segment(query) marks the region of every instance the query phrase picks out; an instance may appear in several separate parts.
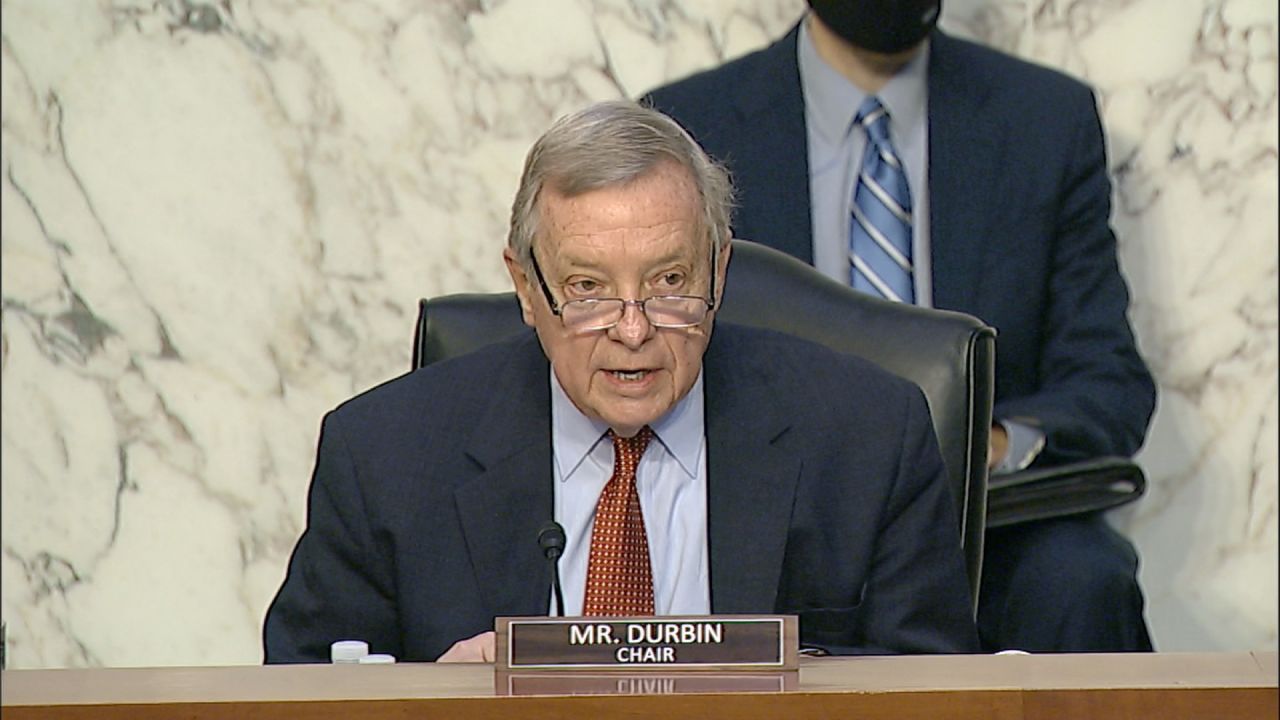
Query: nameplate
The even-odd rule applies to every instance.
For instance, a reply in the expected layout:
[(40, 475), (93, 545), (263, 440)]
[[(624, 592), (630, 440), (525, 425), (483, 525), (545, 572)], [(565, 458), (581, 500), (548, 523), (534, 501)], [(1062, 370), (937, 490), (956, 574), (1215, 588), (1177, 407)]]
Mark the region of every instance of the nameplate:
[(497, 671), (528, 670), (644, 670), (648, 669), (685, 670), (790, 670), (798, 668), (798, 628), (796, 616), (711, 615), (610, 618), (501, 617), (496, 619)]

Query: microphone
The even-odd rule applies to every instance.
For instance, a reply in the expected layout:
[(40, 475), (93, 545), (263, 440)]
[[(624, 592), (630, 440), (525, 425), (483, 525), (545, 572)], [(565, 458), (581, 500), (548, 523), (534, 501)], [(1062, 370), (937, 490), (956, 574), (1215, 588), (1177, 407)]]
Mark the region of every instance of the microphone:
[(566, 542), (566, 536), (563, 527), (557, 522), (553, 520), (544, 524), (538, 532), (537, 541), (545, 556), (551, 563), (553, 588), (557, 611), (555, 616), (564, 617), (564, 604), (558, 567), (558, 560), (564, 550)]

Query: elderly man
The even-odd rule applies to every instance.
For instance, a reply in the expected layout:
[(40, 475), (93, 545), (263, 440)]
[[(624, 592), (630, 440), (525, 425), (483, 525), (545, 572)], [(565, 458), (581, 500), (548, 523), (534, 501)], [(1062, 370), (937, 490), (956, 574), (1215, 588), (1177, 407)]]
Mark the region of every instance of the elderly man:
[(529, 333), (395, 379), (342, 405), (325, 418), (309, 500), (308, 526), (295, 549), (284, 584), (267, 614), (264, 635), (267, 662), (325, 661), (331, 641), (356, 638), (404, 660), (492, 660), (495, 616), (547, 614), (551, 607), (550, 570), (536, 543), (537, 529), (552, 517), (567, 529), (562, 569), (566, 615), (781, 613), (799, 614), (802, 644), (835, 653), (964, 652), (978, 648), (959, 537), (926, 404), (919, 389), (862, 361), (788, 336), (713, 322), (730, 254), (728, 178), (673, 120), (630, 102), (610, 102), (561, 119), (536, 142), (527, 158), (504, 255)]

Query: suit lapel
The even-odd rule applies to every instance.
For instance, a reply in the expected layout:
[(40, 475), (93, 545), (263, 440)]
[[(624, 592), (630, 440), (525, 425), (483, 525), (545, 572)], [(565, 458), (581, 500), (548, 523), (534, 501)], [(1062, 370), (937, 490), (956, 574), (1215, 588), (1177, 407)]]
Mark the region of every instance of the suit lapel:
[(775, 608), (793, 501), (800, 468), (799, 458), (774, 443), (790, 426), (772, 411), (778, 401), (769, 387), (767, 369), (751, 358), (751, 348), (731, 342), (732, 326), (719, 326), (705, 358), (706, 428), (708, 447), (708, 525), (712, 612), (719, 613), (770, 612)]
[(999, 127), (985, 107), (990, 90), (987, 80), (967, 72), (957, 54), (964, 51), (958, 42), (936, 31), (931, 44), (928, 73), (930, 238), (933, 278), (934, 305), (941, 308), (972, 311), (981, 282), (981, 269), (987, 244), (981, 241), (1000, 209), (998, 199), (998, 170), (1002, 163)]
[[(756, 198), (744, 198), (736, 226), (739, 236), (769, 245), (808, 262), (812, 261), (811, 223), (808, 170), (807, 133), (804, 117), (804, 104), (796, 56), (799, 28), (798, 23), (787, 35), (764, 50), (762, 60), (736, 89), (735, 106), (740, 122), (739, 131), (747, 141), (734, 144), (739, 147), (752, 148), (753, 158), (723, 158), (733, 171), (750, 172), (754, 177), (743, 183), (743, 190), (758, 193)], [(768, 208), (767, 212), (757, 212), (755, 208)]]
[(543, 615), (547, 612), (551, 569), (537, 546), (536, 538), (539, 527), (554, 516), (551, 461), (549, 368), (534, 335), (516, 349), (506, 373), (494, 386), (508, 391), (498, 394), (483, 414), (465, 451), (482, 470), (455, 491), (455, 503), (473, 569), (485, 604), (497, 614)]

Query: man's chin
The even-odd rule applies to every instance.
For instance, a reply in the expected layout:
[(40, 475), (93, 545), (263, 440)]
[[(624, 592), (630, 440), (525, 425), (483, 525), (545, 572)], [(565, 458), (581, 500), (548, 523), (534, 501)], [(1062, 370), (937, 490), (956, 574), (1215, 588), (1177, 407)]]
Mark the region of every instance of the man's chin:
[(632, 437), (637, 433), (645, 426), (651, 424), (662, 416), (657, 414), (656, 416), (639, 419), (629, 417), (625, 419), (606, 420), (610, 428), (616, 434), (622, 437)]
[(671, 406), (667, 404), (658, 404), (650, 401), (642, 407), (626, 408), (620, 409), (615, 407), (609, 412), (602, 414), (602, 418), (616, 434), (625, 437), (629, 437), (633, 435), (646, 425), (651, 425), (668, 412)]

